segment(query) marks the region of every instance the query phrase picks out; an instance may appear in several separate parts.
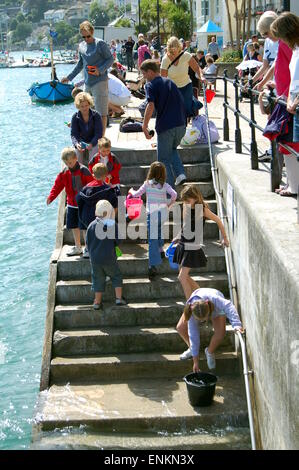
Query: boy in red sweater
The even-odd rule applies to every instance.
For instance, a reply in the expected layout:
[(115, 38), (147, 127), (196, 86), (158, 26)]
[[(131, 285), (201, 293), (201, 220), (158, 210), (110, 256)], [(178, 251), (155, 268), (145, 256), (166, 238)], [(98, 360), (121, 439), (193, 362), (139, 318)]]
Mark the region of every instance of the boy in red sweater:
[(102, 163), (107, 167), (108, 173), (104, 183), (108, 184), (115, 189), (116, 195), (119, 196), (120, 194), (120, 185), (119, 172), (122, 166), (117, 158), (111, 151), (111, 141), (107, 137), (103, 137), (98, 140), (98, 144), (99, 152), (92, 159), (89, 164), (89, 169), (92, 174), (93, 166), (98, 163)]
[[(63, 171), (59, 173), (47, 199), (47, 206), (65, 189), (67, 200), (67, 216), (66, 223), (67, 229), (72, 229), (75, 244), (66, 255), (70, 256), (78, 255), (82, 254), (82, 250), (80, 236), (80, 229), (84, 229), (79, 220), (78, 213), (78, 207), (76, 199), (77, 195), (83, 187), (93, 180), (93, 178), (89, 170), (78, 162), (77, 156), (74, 148), (68, 147), (63, 149), (61, 156), (62, 161), (65, 163), (66, 167)], [(86, 231), (84, 230), (83, 235), (86, 236)]]

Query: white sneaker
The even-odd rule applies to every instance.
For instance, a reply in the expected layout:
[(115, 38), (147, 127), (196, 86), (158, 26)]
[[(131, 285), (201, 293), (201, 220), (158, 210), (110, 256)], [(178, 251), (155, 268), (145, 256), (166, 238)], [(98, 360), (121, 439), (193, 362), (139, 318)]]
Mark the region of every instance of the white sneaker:
[(81, 247), (73, 246), (66, 254), (67, 256), (71, 256), (80, 255), (82, 254), (82, 249)]
[(187, 178), (186, 178), (185, 174), (181, 174), (176, 178), (175, 185), (176, 186), (177, 186), (181, 184), (185, 181), (186, 181)]
[(215, 355), (208, 352), (208, 347), (205, 348), (205, 353), (207, 361), (208, 368), (210, 369), (214, 369), (216, 368), (216, 364)]
[(83, 251), (83, 258), (89, 258), (89, 253), (87, 248), (85, 247)]
[(192, 358), (192, 354), (190, 348), (188, 349), (181, 354), (180, 357), (181, 360), (184, 360)]

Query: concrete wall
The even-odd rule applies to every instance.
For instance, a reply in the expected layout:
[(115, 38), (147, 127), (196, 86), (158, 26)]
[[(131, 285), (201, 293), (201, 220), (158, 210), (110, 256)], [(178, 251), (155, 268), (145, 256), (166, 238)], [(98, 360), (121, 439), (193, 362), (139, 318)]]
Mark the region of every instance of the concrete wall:
[(283, 198), (270, 192), (270, 176), (268, 172), (251, 170), (248, 156), (237, 155), (230, 151), (225, 151), (217, 157), (221, 186), (226, 201), (229, 181), (233, 189), (233, 196), (236, 209), (236, 226), (231, 236), (241, 313), (246, 330), (249, 360), (254, 371), (253, 389), (256, 412), (260, 434), (260, 446), (265, 449), (299, 449), (299, 381), (298, 377), (299, 361), (299, 227), (297, 223), (296, 200), (288, 198)]

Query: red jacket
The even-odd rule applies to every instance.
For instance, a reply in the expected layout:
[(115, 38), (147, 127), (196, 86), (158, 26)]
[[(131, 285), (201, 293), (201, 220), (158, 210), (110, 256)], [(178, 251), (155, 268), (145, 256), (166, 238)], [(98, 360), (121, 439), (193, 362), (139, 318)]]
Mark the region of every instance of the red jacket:
[(51, 202), (60, 194), (63, 189), (65, 189), (67, 197), (67, 204), (71, 206), (77, 207), (76, 195), (78, 194), (83, 187), (93, 180), (93, 178), (87, 167), (86, 167), (78, 163), (71, 171), (69, 168), (66, 168), (61, 172), (57, 175), (55, 182), (50, 192), (49, 197)]
[[(120, 183), (119, 175), (119, 172), (122, 166), (118, 159), (117, 158), (114, 154), (110, 152), (108, 156), (108, 161), (107, 165), (108, 173), (112, 177), (109, 184), (116, 185)], [(92, 174), (92, 169), (95, 164), (100, 163), (101, 163), (101, 159), (100, 152), (96, 155), (95, 155), (89, 164), (89, 169)]]

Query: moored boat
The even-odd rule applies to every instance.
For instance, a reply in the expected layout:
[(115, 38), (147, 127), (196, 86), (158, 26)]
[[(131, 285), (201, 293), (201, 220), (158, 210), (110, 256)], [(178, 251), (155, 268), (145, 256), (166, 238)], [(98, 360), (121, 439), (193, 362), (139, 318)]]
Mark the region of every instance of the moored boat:
[(73, 85), (67, 84), (62, 83), (57, 80), (54, 80), (40, 84), (35, 82), (28, 91), (31, 98), (33, 102), (39, 102), (53, 104), (64, 102), (68, 102), (72, 100), (71, 94), (73, 89)]

